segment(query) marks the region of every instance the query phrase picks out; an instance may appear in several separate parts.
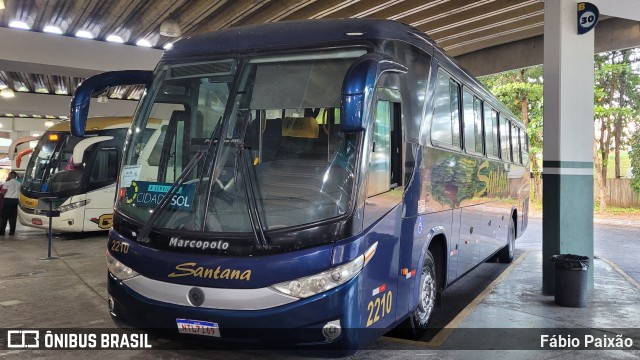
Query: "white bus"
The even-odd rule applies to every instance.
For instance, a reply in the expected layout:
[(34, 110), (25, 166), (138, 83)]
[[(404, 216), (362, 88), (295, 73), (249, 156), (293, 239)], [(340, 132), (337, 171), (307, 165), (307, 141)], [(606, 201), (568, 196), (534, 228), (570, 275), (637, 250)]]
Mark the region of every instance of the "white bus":
[[(111, 227), (113, 204), (124, 139), (131, 123), (131, 117), (101, 117), (89, 119), (87, 127), (89, 136), (85, 138), (76, 137), (71, 135), (68, 121), (53, 126), (44, 133), (34, 150), (25, 171), (18, 212), (18, 217), (21, 224), (48, 230), (49, 221), (46, 213), (51, 204), (52, 209), (60, 212), (60, 217), (52, 217), (52, 232), (80, 232), (106, 230)], [(149, 137), (154, 130), (146, 130)]]

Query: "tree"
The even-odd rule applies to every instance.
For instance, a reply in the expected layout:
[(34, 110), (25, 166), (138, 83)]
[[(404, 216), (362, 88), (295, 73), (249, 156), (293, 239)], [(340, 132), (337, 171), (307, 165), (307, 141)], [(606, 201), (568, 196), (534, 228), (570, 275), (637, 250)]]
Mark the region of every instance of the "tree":
[(633, 119), (635, 119), (640, 102), (637, 92), (640, 85), (640, 77), (633, 70), (634, 50), (620, 50), (595, 55), (594, 116), (596, 131), (594, 139), (594, 162), (599, 190), (600, 213), (604, 212), (606, 208), (607, 172), (609, 154), (613, 149), (615, 156), (615, 163), (616, 177), (620, 177), (620, 158), (619, 153), (629, 138), (623, 131)]
[(640, 194), (640, 133), (636, 132), (631, 138), (629, 144), (631, 146), (631, 150), (629, 152), (629, 156), (631, 161), (632, 173), (633, 177), (631, 181), (631, 185), (634, 191), (638, 194)]
[(533, 194), (533, 199), (541, 199), (542, 186), (541, 179), (541, 165), (538, 158), (542, 152), (543, 134), (542, 130), (543, 108), (543, 69), (541, 65), (529, 68), (514, 70), (494, 75), (486, 76), (481, 79), (500, 101), (504, 103), (507, 107), (525, 123), (529, 137), (530, 149), (530, 168), (534, 177)]

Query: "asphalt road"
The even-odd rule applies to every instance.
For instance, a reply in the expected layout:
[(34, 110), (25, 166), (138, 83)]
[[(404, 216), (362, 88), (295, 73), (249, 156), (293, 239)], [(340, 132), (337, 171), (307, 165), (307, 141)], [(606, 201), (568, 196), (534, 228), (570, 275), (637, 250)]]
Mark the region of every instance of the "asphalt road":
[[(594, 224), (594, 256), (602, 258), (611, 261), (640, 284), (640, 223), (639, 226)], [(530, 218), (528, 227), (524, 234), (516, 241), (516, 249), (523, 250), (531, 249), (538, 250), (542, 250), (542, 223), (541, 219), (535, 218)]]

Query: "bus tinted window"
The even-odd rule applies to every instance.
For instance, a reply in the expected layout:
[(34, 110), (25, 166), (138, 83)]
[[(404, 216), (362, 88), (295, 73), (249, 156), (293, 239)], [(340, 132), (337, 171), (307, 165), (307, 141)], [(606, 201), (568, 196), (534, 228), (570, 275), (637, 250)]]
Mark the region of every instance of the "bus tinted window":
[(509, 142), (510, 136), (509, 132), (510, 128), (510, 122), (505, 118), (501, 116), (499, 119), (500, 127), (500, 138), (501, 156), (504, 161), (511, 161), (510, 156), (510, 144)]
[(516, 126), (512, 126), (511, 132), (512, 154), (512, 158), (514, 163), (518, 163), (518, 164), (522, 163), (519, 140), (519, 133), (520, 129)]
[(488, 156), (497, 158), (499, 157), (498, 140), (498, 125), (497, 114), (495, 110), (485, 104), (484, 111), (484, 117), (485, 135), (487, 154)]
[(483, 153), (482, 124), (481, 109), (481, 102), (477, 97), (466, 91), (464, 91), (463, 96), (464, 122), (464, 132), (465, 148), (467, 152), (471, 152), (481, 154)]
[(522, 163), (526, 166), (530, 165), (529, 164), (529, 150), (528, 137), (526, 131), (521, 129), (520, 134), (520, 138), (522, 157)]
[(460, 147), (460, 135), (459, 116), (458, 109), (459, 105), (458, 92), (458, 84), (451, 80), (448, 75), (443, 72), (439, 72), (436, 82), (434, 105), (434, 111), (431, 132), (432, 141), (444, 145)]

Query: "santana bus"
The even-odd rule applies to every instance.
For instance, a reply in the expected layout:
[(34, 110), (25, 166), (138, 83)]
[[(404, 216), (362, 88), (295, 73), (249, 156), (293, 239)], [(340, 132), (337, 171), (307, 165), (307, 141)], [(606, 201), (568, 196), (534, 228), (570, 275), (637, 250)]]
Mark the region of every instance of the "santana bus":
[[(527, 137), (523, 124), (476, 80), (458, 66), (423, 33), (411, 27), (387, 20), (348, 19), (282, 22), (226, 29), (181, 40), (166, 52), (154, 72), (99, 73), (76, 91), (72, 105), (72, 133), (83, 136), (86, 99), (97, 89), (147, 78), (147, 91), (138, 106), (127, 137), (107, 252), (109, 307), (115, 323), (176, 335), (246, 344), (269, 342), (354, 349), (399, 325), (411, 336), (419, 336), (428, 326), (441, 292), (485, 260), (495, 257), (508, 263), (514, 256), (514, 241), (526, 229), (528, 204)], [(152, 140), (139, 135), (158, 108), (169, 114), (166, 130)], [(155, 154), (154, 162), (138, 153)]]
[(48, 229), (49, 219), (46, 214), (50, 206), (49, 202), (41, 201), (43, 197), (54, 198), (51, 204), (52, 208), (60, 212), (60, 216), (52, 218), (52, 232), (77, 232), (105, 230), (111, 228), (113, 201), (115, 192), (117, 173), (125, 135), (131, 123), (131, 117), (102, 117), (88, 119), (86, 138), (82, 138), (71, 136), (69, 122), (63, 122), (52, 126), (42, 136), (34, 150), (27, 166), (21, 190), (18, 211), (18, 218), (23, 225)]

